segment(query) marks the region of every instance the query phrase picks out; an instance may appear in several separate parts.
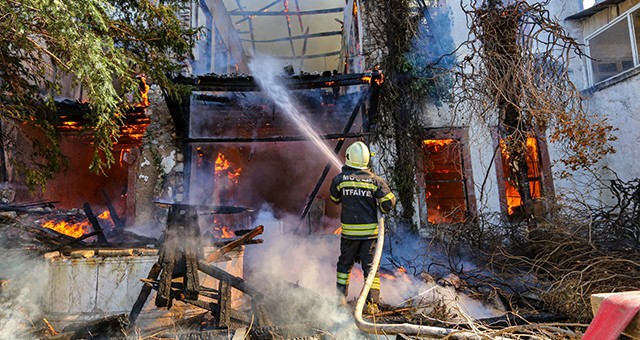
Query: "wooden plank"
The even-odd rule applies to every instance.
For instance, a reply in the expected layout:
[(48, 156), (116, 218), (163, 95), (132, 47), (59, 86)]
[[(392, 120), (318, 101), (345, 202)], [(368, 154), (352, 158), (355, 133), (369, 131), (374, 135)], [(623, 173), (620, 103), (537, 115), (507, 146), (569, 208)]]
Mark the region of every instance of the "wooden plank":
[[(136, 320), (148, 298), (151, 292), (152, 288), (144, 284), (139, 295), (135, 302), (129, 315), (129, 320), (131, 324), (134, 324)], [(149, 272), (147, 276), (147, 280), (156, 280), (162, 269), (161, 264), (157, 261), (152, 267)]]
[(184, 293), (187, 299), (197, 299), (199, 291), (198, 260), (203, 257), (200, 243), (200, 229), (198, 223), (197, 209), (193, 208), (188, 208), (186, 212), (184, 229), (185, 233), (184, 242), (185, 242), (183, 251), (186, 265), (186, 270), (184, 278), (185, 285), (184, 288)]
[[(269, 39), (257, 40), (253, 40), (254, 42), (259, 43), (269, 43), (286, 41), (291, 40), (295, 40), (304, 39), (305, 41), (311, 38), (325, 37), (330, 36), (341, 35), (343, 31), (331, 31), (315, 33), (308, 33), (309, 26), (304, 34), (288, 37)], [(247, 41), (245, 38), (243, 41)]]
[(92, 210), (89, 203), (85, 202), (83, 206), (84, 211), (86, 216), (88, 220), (91, 224), (97, 236), (98, 242), (102, 244), (108, 244), (108, 242), (105, 236), (102, 228), (98, 220)]
[(261, 326), (267, 326), (271, 324), (269, 320), (266, 312), (259, 300), (262, 300), (266, 297), (260, 291), (251, 285), (246, 283), (243, 279), (235, 276), (217, 267), (210, 265), (202, 260), (199, 263), (199, 270), (206, 274), (211, 276), (221, 281), (225, 281), (230, 286), (252, 297), (252, 310), (257, 319), (257, 324)]
[(103, 189), (102, 192), (105, 202), (110, 213), (110, 216), (117, 230), (125, 227), (125, 223), (119, 216), (106, 192)]
[[(304, 136), (272, 136), (270, 137), (205, 137), (189, 138), (185, 140), (189, 142), (218, 143), (245, 143), (268, 142), (277, 142), (300, 141), (308, 140), (308, 137)], [(340, 140), (352, 138), (361, 138), (370, 135), (370, 133), (341, 133), (337, 134), (327, 134), (319, 136), (320, 139), (325, 140)]]
[[(261, 11), (234, 11), (229, 13), (230, 15), (235, 16), (255, 16), (253, 17), (262, 16), (287, 16), (292, 15), (286, 11), (276, 11), (278, 12), (271, 11), (267, 12)], [(296, 12), (295, 15), (315, 15), (320, 14), (343, 13), (344, 8), (340, 7), (335, 8), (329, 8), (316, 10), (312, 10)]]
[(231, 287), (225, 280), (220, 280), (218, 286), (219, 295), (218, 296), (217, 303), (219, 308), (217, 312), (216, 318), (218, 323), (218, 327), (224, 328), (228, 328), (230, 325), (231, 295)]
[[(213, 18), (214, 25), (215, 25), (238, 68), (238, 72), (245, 73), (249, 72), (247, 56), (243, 48), (241, 40), (231, 20), (230, 14), (227, 10), (222, 0), (204, 0)], [(248, 14), (240, 14), (244, 16), (248, 16)]]
[(249, 240), (263, 233), (264, 227), (260, 225), (247, 234), (245, 234), (238, 239), (229, 243), (222, 247), (218, 249), (214, 252), (208, 255), (205, 262), (214, 262), (228, 252), (235, 248), (244, 244)]
[(166, 307), (170, 308), (171, 304), (171, 297), (170, 292), (174, 269), (179, 255), (178, 249), (179, 237), (179, 230), (183, 220), (180, 215), (183, 210), (172, 207), (169, 213), (167, 228), (165, 232), (165, 238), (161, 252), (159, 262), (161, 263), (162, 271), (160, 278), (160, 283), (155, 303), (157, 307)]

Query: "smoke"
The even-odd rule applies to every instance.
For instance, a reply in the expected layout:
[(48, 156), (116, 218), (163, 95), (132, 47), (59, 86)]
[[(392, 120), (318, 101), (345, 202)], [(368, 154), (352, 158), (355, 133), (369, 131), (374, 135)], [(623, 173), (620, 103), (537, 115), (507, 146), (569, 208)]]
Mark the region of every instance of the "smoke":
[(282, 83), (278, 79), (279, 69), (276, 60), (268, 56), (264, 55), (251, 61), (249, 67), (254, 75), (254, 79), (258, 81), (262, 89), (274, 102), (295, 124), (301, 133), (307, 136), (329, 161), (339, 170), (342, 166), (342, 162), (338, 159), (333, 151), (329, 149), (325, 142), (320, 139), (316, 130), (300, 112), (296, 103), (294, 103), (289, 93)]
[(339, 250), (339, 235), (329, 235), (305, 234), (305, 229), (300, 224), (299, 218), (294, 216), (275, 217), (272, 209), (266, 206), (261, 209), (256, 218), (256, 224), (264, 226), (263, 243), (257, 246), (249, 246), (245, 254), (245, 280), (257, 287), (267, 296), (267, 305), (270, 318), (280, 324), (310, 323), (324, 329), (331, 329), (332, 333), (342, 334), (356, 331), (349, 312), (338, 307), (335, 283), (335, 266)]
[[(361, 338), (365, 336), (356, 329), (351, 308), (345, 309), (338, 307), (336, 287), (336, 263), (339, 255), (340, 235), (328, 235), (310, 234), (295, 216), (281, 216), (277, 218), (270, 207), (264, 206), (257, 215), (255, 224), (264, 226), (263, 244), (247, 247), (245, 254), (245, 280), (256, 287), (267, 296), (267, 306), (270, 318), (277, 324), (290, 324), (311, 323), (334, 334), (339, 334), (338, 338)], [(502, 312), (457, 292), (455, 287), (442, 285), (427, 277), (410, 273), (401, 274), (395, 273), (394, 277), (383, 275), (381, 279), (381, 298), (383, 303), (394, 306), (420, 306), (426, 314), (437, 304), (445, 304), (452, 314), (480, 318), (495, 316)], [(429, 258), (414, 256), (420, 252), (424, 253), (424, 240), (416, 235), (405, 237), (409, 240), (405, 243), (392, 234), (386, 243), (381, 270), (382, 275), (394, 272), (391, 258), (406, 259), (414, 267), (429, 267)], [(357, 298), (363, 285), (362, 271), (357, 263), (352, 271), (350, 289), (348, 300), (353, 301)], [(392, 244), (399, 245), (398, 249), (390, 249)], [(449, 281), (454, 281), (455, 277), (448, 277)]]
[(32, 339), (33, 324), (38, 322), (42, 315), (40, 303), (43, 297), (48, 291), (48, 285), (46, 271), (46, 265), (40, 257), (34, 258), (33, 254), (28, 254), (20, 250), (11, 250), (0, 248), (0, 257), (2, 261), (0, 265), (0, 280), (6, 280), (4, 285), (0, 287), (0, 340), (19, 339)]

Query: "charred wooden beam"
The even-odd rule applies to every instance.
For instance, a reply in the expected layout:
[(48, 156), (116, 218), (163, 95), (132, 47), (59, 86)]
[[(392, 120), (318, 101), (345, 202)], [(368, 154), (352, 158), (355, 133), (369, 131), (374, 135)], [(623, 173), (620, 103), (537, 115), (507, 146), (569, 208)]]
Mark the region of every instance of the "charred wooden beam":
[[(253, 21), (251, 17), (250, 16), (246, 16), (244, 17), (248, 22), (249, 30), (251, 41), (253, 54), (255, 55), (256, 51), (256, 44), (254, 33)], [(238, 7), (238, 10), (243, 10), (243, 7), (241, 3), (241, 0), (236, 0), (236, 3)]]
[(108, 195), (103, 189), (102, 192), (106, 204), (110, 214), (110, 216), (117, 230), (118, 229), (122, 229), (125, 227), (125, 223), (119, 216), (113, 205), (111, 200)]
[[(207, 75), (184, 77), (186, 76), (179, 76), (172, 79), (173, 83), (190, 85), (198, 91), (226, 91), (231, 92), (236, 91), (240, 92), (245, 91), (251, 92), (260, 91), (260, 87), (251, 75), (228, 75), (206, 74)], [(305, 74), (288, 77), (280, 76), (280, 82), (286, 87), (292, 90), (322, 88), (329, 88), (358, 85), (365, 85), (370, 83), (372, 74), (369, 72), (365, 73), (357, 73), (326, 76), (315, 74)]]
[(217, 327), (224, 328), (228, 328), (230, 325), (230, 321), (231, 317), (230, 313), (231, 307), (231, 287), (225, 280), (220, 280), (218, 285), (218, 289), (219, 293), (217, 301), (218, 307), (219, 307), (217, 312), (214, 312), (214, 314), (218, 323)]
[(59, 246), (64, 244), (68, 242), (78, 243), (82, 246), (86, 246), (86, 243), (73, 237), (63, 234), (51, 229), (45, 228), (39, 228), (26, 226), (22, 224), (15, 221), (11, 221), (6, 225), (32, 233), (39, 241), (44, 242), (52, 246)]
[(232, 287), (252, 297), (252, 310), (257, 319), (258, 325), (269, 325), (270, 323), (268, 316), (263, 306), (259, 301), (264, 300), (265, 296), (257, 289), (251, 285), (246, 283), (243, 279), (233, 275), (217, 267), (210, 265), (203, 260), (200, 260), (198, 264), (198, 269), (204, 273), (213, 277), (222, 282), (222, 280)]
[[(265, 11), (266, 10), (281, 2), (281, 0), (276, 0), (268, 4), (257, 10), (259, 12)], [(234, 23), (234, 25), (237, 25), (247, 20), (249, 20), (250, 16), (245, 16), (244, 18), (239, 20)], [(234, 13), (237, 11), (233, 10), (235, 11), (230, 11), (230, 13)]]
[[(229, 239), (231, 240), (213, 242), (205, 244), (208, 246), (216, 247), (218, 248), (223, 247), (236, 240), (232, 239)], [(247, 240), (244, 244), (244, 245), (257, 244), (261, 244), (265, 241), (261, 239), (254, 239), (250, 240)], [(239, 236), (241, 235), (236, 235)]]
[[(261, 11), (231, 11), (227, 14), (234, 16), (291, 16), (292, 14), (287, 11), (267, 11), (269, 12)], [(334, 8), (330, 8), (314, 10), (295, 12), (294, 15), (314, 15), (321, 14), (342, 13), (344, 9), (341, 7)]]
[(129, 320), (125, 314), (108, 316), (104, 318), (80, 324), (70, 325), (62, 329), (64, 333), (74, 333), (69, 339), (85, 339), (89, 338), (94, 339), (98, 339), (120, 338), (128, 336), (125, 331), (129, 325)]
[(88, 220), (91, 224), (97, 236), (98, 242), (104, 244), (108, 244), (108, 242), (105, 236), (102, 228), (98, 220), (92, 210), (89, 203), (85, 202), (83, 206), (84, 211), (86, 216)]
[(55, 248), (54, 248), (49, 251), (59, 251), (66, 247), (68, 247), (72, 245), (82, 241), (87, 238), (97, 235), (102, 235), (102, 231), (96, 231), (89, 233), (81, 236), (76, 239), (67, 242), (60, 245)]
[[(217, 313), (220, 307), (214, 302), (198, 300), (198, 296), (191, 298), (185, 295), (182, 290), (175, 289), (175, 282), (169, 291), (169, 296), (173, 299), (205, 309), (213, 313)], [(158, 281), (154, 282), (147, 281), (143, 281), (144, 285), (158, 291), (160, 286)]]
[(247, 283), (241, 278), (233, 275), (219, 268), (214, 266), (207, 263), (203, 260), (198, 261), (198, 269), (204, 273), (217, 279), (222, 281), (226, 281), (234, 288), (254, 298), (264, 298), (263, 294), (257, 289), (251, 285)]
[[(231, 19), (230, 14), (227, 10), (222, 0), (201, 0), (200, 4), (207, 8), (211, 15), (216, 28), (229, 51), (234, 60), (239, 72), (248, 72), (248, 58), (243, 48), (242, 43)], [(244, 16), (249, 14), (239, 14)]]
[[(198, 290), (200, 295), (213, 299), (217, 299), (219, 295), (219, 290), (211, 288), (200, 285)], [(146, 279), (144, 278), (139, 280), (146, 285), (151, 285), (152, 289), (157, 290), (160, 282), (158, 280), (150, 279)], [(185, 286), (183, 282), (172, 282), (171, 289), (179, 291), (183, 291)]]
[[(272, 136), (270, 137), (207, 137), (189, 138), (185, 141), (192, 143), (244, 143), (267, 142), (301, 141), (309, 140), (309, 138), (305, 136)], [(368, 133), (342, 133), (338, 134), (327, 134), (319, 136), (320, 139), (327, 140), (333, 140), (338, 139), (340, 140), (352, 138), (359, 138), (371, 135)]]
[[(133, 325), (145, 304), (151, 292), (152, 288), (147, 285), (143, 285), (140, 293), (133, 306), (128, 318), (131, 324)], [(147, 280), (156, 280), (160, 274), (162, 267), (161, 262), (156, 262), (152, 267), (149, 272), (147, 276)]]
[(188, 209), (186, 212), (184, 227), (185, 232), (184, 247), (185, 272), (184, 279), (184, 293), (187, 299), (195, 300), (198, 296), (199, 290), (198, 261), (200, 260), (202, 251), (199, 241), (200, 239), (200, 229), (198, 225), (198, 217), (196, 209)]
[[(307, 33), (299, 35), (296, 35), (289, 37), (278, 38), (261, 40), (253, 40), (257, 43), (267, 43), (280, 42), (292, 40), (307, 39), (311, 38), (324, 37), (330, 36), (341, 35), (343, 31), (326, 31), (328, 32), (311, 33)], [(243, 41), (247, 41), (245, 38)]]
[(222, 256), (233, 249), (244, 244), (248, 241), (257, 236), (263, 233), (264, 227), (260, 225), (247, 234), (245, 234), (238, 239), (229, 243), (222, 247), (218, 249), (214, 252), (208, 255), (206, 259), (207, 262), (214, 262)]
[(313, 54), (296, 55), (290, 56), (281, 56), (277, 57), (280, 59), (287, 60), (296, 60), (301, 58), (308, 59), (321, 58), (340, 55), (341, 52), (337, 50), (337, 51)]
[[(157, 307), (166, 307), (170, 308), (171, 304), (170, 288), (173, 277), (174, 268), (178, 259), (178, 227), (172, 228), (168, 227), (165, 233), (165, 238), (159, 259), (162, 272), (160, 274), (160, 286), (157, 293), (155, 303)], [(172, 214), (169, 214), (169, 220), (171, 224)]]

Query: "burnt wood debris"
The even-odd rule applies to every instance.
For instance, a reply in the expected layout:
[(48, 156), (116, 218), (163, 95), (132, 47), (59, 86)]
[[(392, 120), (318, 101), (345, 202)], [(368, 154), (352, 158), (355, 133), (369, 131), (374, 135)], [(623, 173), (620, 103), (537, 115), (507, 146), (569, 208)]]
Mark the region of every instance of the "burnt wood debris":
[[(212, 265), (211, 263), (224, 260), (227, 253), (238, 247), (248, 243), (255, 237), (263, 233), (263, 226), (259, 226), (247, 232), (240, 237), (225, 244), (218, 244), (219, 247), (205, 258), (203, 252), (199, 228), (197, 222), (198, 210), (214, 210), (217, 208), (182, 204), (170, 204), (168, 223), (158, 260), (152, 267), (146, 279), (141, 279), (145, 285), (142, 289), (129, 315), (129, 321), (134, 324), (149, 296), (152, 290), (157, 291), (155, 305), (160, 308), (171, 308), (174, 299), (209, 311), (213, 317), (211, 321), (213, 327), (220, 328), (230, 327), (232, 314), (237, 319), (247, 319), (231, 309), (231, 288), (235, 288), (253, 298), (254, 310), (262, 310), (255, 299), (260, 295), (258, 290), (245, 283), (244, 280)], [(218, 280), (217, 287), (209, 287), (201, 286), (199, 282), (199, 272), (204, 273)], [(259, 313), (258, 324), (266, 324), (265, 313)]]

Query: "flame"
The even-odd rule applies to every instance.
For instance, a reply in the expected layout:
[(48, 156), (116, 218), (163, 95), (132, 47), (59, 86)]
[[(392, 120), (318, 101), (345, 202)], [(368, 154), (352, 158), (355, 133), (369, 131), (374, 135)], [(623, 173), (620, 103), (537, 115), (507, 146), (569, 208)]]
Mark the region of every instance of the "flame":
[(382, 279), (383, 278), (390, 280), (394, 280), (397, 278), (394, 275), (386, 273), (379, 273), (379, 275)]
[(332, 86), (336, 83), (333, 81), (329, 81), (324, 84), (327, 86)]
[(97, 217), (101, 219), (106, 220), (111, 218), (110, 211), (108, 210), (106, 210), (99, 215)]
[(444, 149), (444, 147), (448, 146), (456, 142), (456, 140), (454, 139), (434, 139), (432, 140), (425, 140), (424, 139), (423, 144), (429, 148), (429, 150), (433, 150), (435, 152), (439, 152)]
[[(542, 194), (539, 173), (538, 144), (536, 138), (532, 137), (528, 137), (526, 142), (528, 171), (529, 182), (529, 186), (532, 199), (540, 198)], [(505, 181), (505, 193), (507, 205), (507, 211), (508, 215), (513, 215), (522, 204), (522, 199), (516, 187), (509, 181)], [(510, 156), (506, 151), (506, 143), (501, 139), (500, 145), (503, 161), (503, 170), (505, 178), (509, 178), (509, 166), (508, 161)]]
[(394, 273), (386, 273), (380, 272), (379, 274), (381, 278), (384, 278), (390, 280), (394, 280), (401, 279), (408, 282), (411, 282), (411, 279), (407, 273), (406, 269), (404, 267), (400, 266), (401, 267), (398, 267)]
[(241, 172), (241, 168), (235, 169), (222, 153), (219, 152), (215, 161), (215, 173), (218, 175), (224, 171), (226, 171), (228, 179), (237, 184), (238, 182), (238, 178)]
[(73, 237), (77, 238), (91, 231), (91, 227), (89, 221), (84, 221), (75, 223), (71, 223), (66, 221), (61, 221), (57, 222), (54, 220), (50, 220), (45, 222), (42, 226), (45, 228), (51, 229), (60, 233)]
[(219, 227), (214, 227), (214, 233), (215, 237), (221, 239), (232, 238), (236, 236), (234, 232), (228, 226), (224, 225)]
[(464, 200), (464, 179), (461, 162), (459, 141), (455, 139), (431, 139), (422, 141), (425, 152), (425, 193), (425, 198), (427, 201), (427, 219), (429, 223), (436, 224), (461, 222), (465, 219), (466, 204)]
[(149, 106), (150, 102), (148, 97), (148, 93), (150, 88), (146, 81), (147, 78), (145, 74), (140, 74), (136, 76), (139, 80), (140, 81), (139, 86), (139, 92), (141, 99), (140, 103), (136, 103), (132, 106), (136, 107), (140, 107), (145, 108)]
[(339, 227), (333, 232), (334, 235), (338, 235), (342, 233), (342, 229), (343, 228)]
[[(289, 13), (289, 5), (288, 0), (284, 0), (283, 2), (284, 6), (284, 11), (285, 13)], [(290, 29), (291, 27), (290, 16), (288, 15), (286, 15), (286, 19), (288, 28)]]
[(384, 75), (381, 73), (379, 73), (379, 77), (372, 78), (372, 76), (363, 76), (361, 79), (366, 82), (370, 84), (371, 84), (372, 79), (374, 79), (374, 81), (377, 85), (381, 85), (384, 81)]

